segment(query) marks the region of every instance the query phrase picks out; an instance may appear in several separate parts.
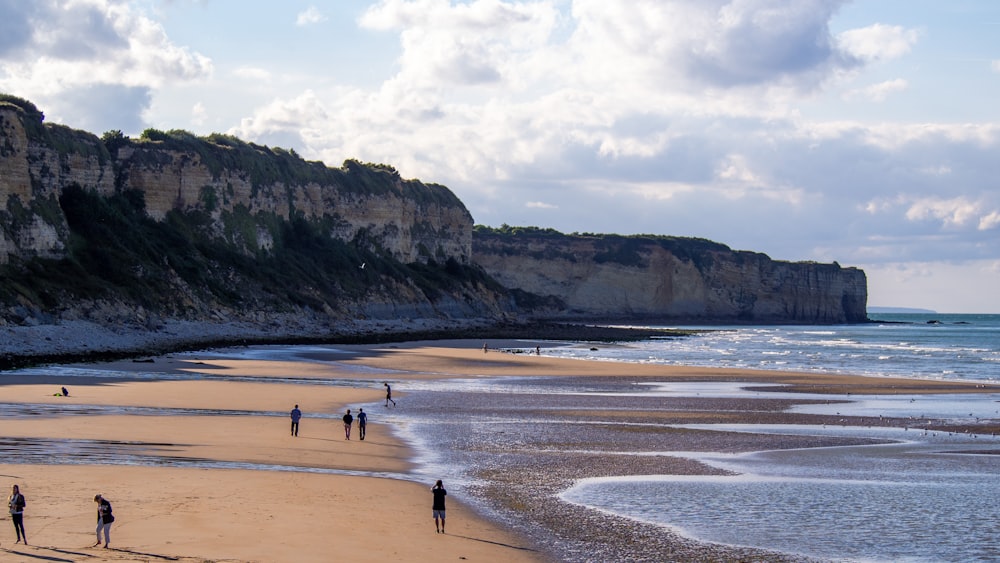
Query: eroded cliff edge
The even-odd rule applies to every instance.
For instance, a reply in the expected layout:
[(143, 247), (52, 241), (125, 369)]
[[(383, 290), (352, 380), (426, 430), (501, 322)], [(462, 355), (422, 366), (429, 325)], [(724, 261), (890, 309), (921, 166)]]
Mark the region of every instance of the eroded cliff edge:
[(301, 159), (293, 151), (256, 145), (223, 134), (200, 138), (186, 132), (148, 130), (137, 140), (112, 131), (101, 136), (43, 122), (44, 117), (31, 102), (9, 97), (0, 100), (0, 266), (4, 275), (0, 290), (0, 322), (10, 325), (48, 323), (54, 320), (94, 320), (111, 325), (156, 329), (165, 320), (269, 322), (281, 314), (328, 325), (345, 319), (498, 318), (510, 312), (514, 305), (506, 291), (471, 262), (472, 216), (458, 198), (444, 186), (403, 179), (392, 167), (349, 160), (339, 169)]
[[(45, 122), (42, 113), (28, 101), (0, 94), (0, 326), (8, 336), (17, 328), (64, 327), (27, 333), (25, 347), (40, 339), (63, 341), (61, 351), (76, 346), (112, 348), (115, 335), (142, 335), (141, 346), (169, 333), (190, 340), (316, 336), (346, 330), (412, 331), (527, 320), (624, 318), (652, 320), (839, 323), (865, 321), (866, 281), (862, 271), (833, 264), (779, 262), (757, 253), (739, 252), (709, 241), (669, 237), (573, 236), (536, 228), (475, 230), (470, 212), (446, 187), (403, 178), (390, 166), (348, 160), (339, 169), (301, 159), (294, 151), (257, 145), (224, 134), (198, 137), (184, 131), (148, 130), (135, 140), (113, 131), (100, 136)], [(62, 330), (80, 322), (100, 325), (106, 336), (87, 344), (88, 329)]]
[(478, 226), (473, 241), (473, 260), (506, 287), (533, 294), (538, 313), (561, 318), (643, 319), (668, 321), (743, 322), (768, 323), (853, 323), (866, 321), (867, 283), (863, 270), (831, 264), (776, 261), (761, 253), (731, 250), (728, 246), (707, 240), (664, 236), (567, 235), (548, 229), (502, 227), (497, 230)]

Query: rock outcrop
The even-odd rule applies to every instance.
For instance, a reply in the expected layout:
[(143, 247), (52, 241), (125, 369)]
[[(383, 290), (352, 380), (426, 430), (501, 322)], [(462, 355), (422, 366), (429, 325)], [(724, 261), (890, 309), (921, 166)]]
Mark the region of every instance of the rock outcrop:
[(393, 167), (349, 160), (339, 169), (303, 160), (291, 150), (261, 146), (224, 135), (197, 137), (187, 132), (148, 130), (137, 140), (112, 131), (101, 136), (43, 122), (44, 116), (32, 103), (0, 93), (0, 324), (29, 326), (77, 320), (156, 331), (173, 320), (242, 323), (265, 328), (276, 319), (304, 319), (315, 328), (349, 319), (592, 318), (673, 319), (680, 321), (713, 321), (841, 323), (865, 321), (866, 283), (863, 271), (831, 264), (781, 262), (707, 241), (666, 237), (571, 236), (530, 228), (509, 232), (480, 228), (474, 233), (472, 216), (459, 199), (443, 186), (402, 179)]
[(549, 230), (530, 229), (494, 230), (478, 228), (473, 240), (473, 259), (504, 286), (548, 299), (544, 314), (563, 317), (640, 319), (721, 322), (737, 321), (744, 322), (846, 323), (866, 321), (867, 284), (864, 272), (855, 268), (843, 268), (836, 264), (778, 262), (761, 253), (734, 251), (724, 245), (704, 240), (667, 237), (627, 237), (608, 235), (565, 235)]
[(391, 167), (347, 161), (340, 170), (300, 159), (293, 152), (250, 144), (222, 134), (201, 139), (182, 131), (148, 131), (140, 141), (119, 138), (111, 154), (101, 139), (87, 132), (42, 123), (43, 115), (29, 103), (19, 104), (0, 101), (0, 191), (8, 216), (0, 233), (0, 264), (14, 258), (63, 256), (68, 230), (56, 203), (61, 191), (72, 184), (105, 196), (127, 188), (143, 192), (146, 211), (151, 218), (162, 221), (171, 211), (207, 213), (213, 223), (209, 233), (251, 255), (271, 249), (279, 223), (296, 217), (325, 223), (331, 237), (356, 241), (405, 263), (454, 260), (468, 265), (471, 252), (472, 216), (458, 198), (446, 187), (402, 179)]
[(472, 216), (459, 199), (444, 186), (403, 179), (391, 166), (347, 160), (341, 169), (303, 160), (292, 151), (252, 144), (224, 134), (198, 138), (188, 132), (148, 130), (137, 140), (112, 131), (102, 136), (42, 122), (45, 116), (28, 101), (0, 94), (0, 268), (5, 268), (0, 290), (0, 324), (44, 323), (60, 319), (98, 319), (103, 323), (148, 327), (165, 318), (266, 323), (269, 314), (292, 314), (321, 319), (495, 317), (509, 312), (514, 303), (496, 283), (485, 279), (471, 261)]

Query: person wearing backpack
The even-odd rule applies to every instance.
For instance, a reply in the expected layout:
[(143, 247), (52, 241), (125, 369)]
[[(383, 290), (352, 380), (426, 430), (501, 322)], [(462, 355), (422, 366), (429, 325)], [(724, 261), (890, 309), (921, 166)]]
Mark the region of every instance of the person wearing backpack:
[(9, 510), (17, 535), (17, 544), (23, 540), (24, 544), (28, 546), (23, 524), (23, 512), (25, 505), (25, 498), (19, 491), (19, 485), (12, 485), (12, 492), (9, 498)]
[(101, 543), (101, 535), (103, 529), (104, 537), (104, 548), (108, 548), (110, 541), (110, 528), (115, 519), (112, 513), (112, 508), (110, 502), (104, 498), (100, 493), (94, 497), (94, 501), (98, 503), (97, 520), (97, 529), (96, 527), (97, 541), (93, 547), (98, 547)]

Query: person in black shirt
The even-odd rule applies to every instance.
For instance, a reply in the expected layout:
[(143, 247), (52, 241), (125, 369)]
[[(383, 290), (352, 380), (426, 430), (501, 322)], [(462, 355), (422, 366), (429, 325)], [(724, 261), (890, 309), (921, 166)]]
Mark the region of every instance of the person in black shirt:
[(104, 532), (104, 548), (108, 548), (110, 541), (110, 528), (115, 519), (112, 513), (112, 508), (110, 502), (105, 499), (99, 494), (94, 497), (94, 501), (98, 504), (96, 534), (97, 532), (97, 541), (94, 545), (96, 548), (101, 542), (102, 528)]
[(396, 406), (396, 402), (392, 399), (391, 386), (385, 381), (384, 386), (386, 390), (386, 399), (385, 406), (388, 407), (390, 401), (394, 405), (392, 406)]
[(9, 498), (9, 509), (16, 532), (17, 536), (17, 543), (25, 542), (23, 543), (28, 546), (23, 523), (23, 511), (26, 505), (24, 496), (19, 491), (19, 485), (12, 485), (12, 492)]
[[(437, 480), (434, 486), (431, 490), (433, 495), (433, 501), (432, 510), (436, 529), (438, 533), (445, 533), (445, 498), (447, 493), (441, 480)], [(440, 527), (439, 524), (439, 517), (440, 519)]]
[(348, 409), (343, 417), (344, 428), (345, 432), (345, 439), (350, 440), (351, 429), (353, 421), (353, 417), (351, 413), (350, 409)]
[(301, 409), (300, 411), (299, 407), (297, 403), (290, 412), (291, 424), (291, 436), (297, 436), (299, 428), (299, 422), (302, 416)]

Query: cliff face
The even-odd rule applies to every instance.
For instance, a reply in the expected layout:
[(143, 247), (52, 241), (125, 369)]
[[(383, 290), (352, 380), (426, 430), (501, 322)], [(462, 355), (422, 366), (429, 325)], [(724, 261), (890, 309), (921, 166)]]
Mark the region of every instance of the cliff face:
[(208, 233), (251, 254), (269, 251), (276, 235), (275, 226), (294, 217), (323, 223), (331, 237), (360, 243), (405, 263), (453, 260), (468, 264), (471, 251), (472, 217), (462, 203), (445, 187), (401, 179), (395, 171), (350, 161), (341, 169), (330, 169), (321, 164), (303, 161), (292, 153), (249, 144), (224, 136), (217, 136), (218, 143), (180, 134), (136, 141), (124, 140), (111, 155), (99, 137), (56, 125), (41, 125), (41, 114), (0, 101), (0, 211), (7, 211), (0, 235), (0, 264), (11, 258), (62, 257), (66, 248), (67, 227), (56, 202), (62, 190), (73, 184), (105, 196), (128, 188), (143, 192), (147, 214), (160, 221), (173, 211), (207, 213), (213, 221)]
[(43, 116), (31, 102), (0, 95), (0, 325), (43, 323), (61, 319), (97, 320), (108, 325), (158, 326), (157, 319), (228, 320), (267, 323), (268, 315), (289, 314), (324, 319), (492, 317), (508, 313), (513, 305), (506, 292), (471, 264), (472, 217), (460, 200), (443, 186), (402, 179), (392, 167), (348, 160), (341, 169), (303, 160), (292, 151), (255, 145), (222, 134), (199, 138), (185, 132), (147, 130), (138, 141), (113, 132), (99, 138), (90, 133), (43, 122)]
[(473, 260), (507, 287), (550, 298), (549, 313), (570, 317), (606, 317), (719, 321), (829, 323), (861, 322), (866, 320), (867, 285), (864, 271), (832, 264), (776, 262), (763, 254), (734, 251), (723, 245), (695, 239), (601, 236), (574, 236), (546, 233), (500, 234), (478, 230), (473, 239)]
[(507, 317), (521, 313), (550, 318), (638, 318), (719, 321), (840, 323), (866, 321), (866, 280), (862, 271), (833, 264), (776, 262), (761, 254), (735, 251), (710, 241), (664, 237), (570, 236), (529, 228), (513, 233), (480, 229), (474, 234), (472, 216), (458, 198), (443, 186), (402, 179), (392, 167), (347, 160), (340, 169), (302, 160), (292, 151), (260, 146), (221, 134), (198, 138), (187, 132), (147, 130), (137, 141), (112, 132), (99, 139), (93, 134), (43, 122), (43, 116), (30, 102), (0, 95), (0, 325), (43, 323), (61, 319), (97, 320), (109, 326), (132, 325), (155, 328), (164, 319), (246, 321), (260, 325), (280, 315), (317, 319), (320, 323), (351, 319)]
[[(0, 102), (0, 206), (0, 264), (7, 263), (10, 257), (61, 257), (64, 253), (68, 231), (66, 223), (59, 210), (57, 201), (61, 187), (74, 183), (104, 194), (114, 191), (114, 175), (110, 160), (101, 157), (101, 151), (105, 157), (107, 153), (99, 139), (91, 135), (78, 134), (79, 151), (60, 150), (56, 143), (75, 134), (66, 128), (53, 125), (47, 130), (41, 126), (41, 116), (32, 114), (19, 107)], [(36, 138), (42, 132), (47, 133), (42, 144)]]

